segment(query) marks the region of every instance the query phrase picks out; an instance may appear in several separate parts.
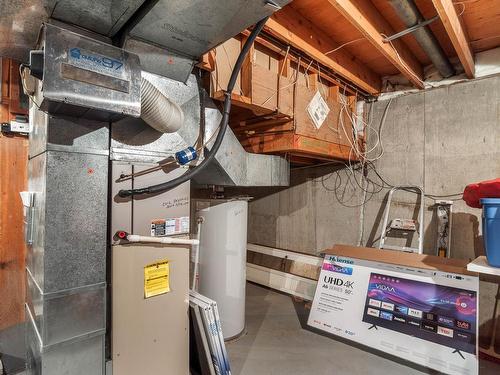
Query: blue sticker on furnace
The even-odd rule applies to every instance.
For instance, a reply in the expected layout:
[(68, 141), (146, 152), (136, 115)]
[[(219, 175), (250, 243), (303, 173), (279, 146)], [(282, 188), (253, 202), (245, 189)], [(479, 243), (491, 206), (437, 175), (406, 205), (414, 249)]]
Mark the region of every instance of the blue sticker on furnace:
[(81, 55), (81, 52), (79, 48), (72, 48), (70, 51), (70, 53), (73, 58), (80, 59)]
[(71, 58), (78, 60), (83, 60), (97, 65), (109, 69), (119, 71), (123, 68), (123, 62), (119, 60), (108, 58), (110, 57), (103, 56), (96, 54), (87, 53), (86, 51), (82, 51), (79, 47), (75, 47), (70, 49), (70, 54)]

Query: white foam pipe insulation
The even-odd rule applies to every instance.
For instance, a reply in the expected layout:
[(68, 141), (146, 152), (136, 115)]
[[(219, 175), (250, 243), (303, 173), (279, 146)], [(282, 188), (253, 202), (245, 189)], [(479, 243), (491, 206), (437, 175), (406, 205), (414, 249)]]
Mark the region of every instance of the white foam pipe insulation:
[(136, 235), (130, 234), (126, 236), (127, 241), (137, 243), (135, 242), (152, 243), (172, 244), (187, 245), (199, 245), (199, 240), (195, 239), (174, 238), (170, 237), (155, 237)]
[(143, 76), (141, 80), (141, 118), (150, 126), (156, 130), (163, 133), (172, 133), (178, 131), (184, 122), (184, 114), (179, 105), (170, 100), (148, 80)]

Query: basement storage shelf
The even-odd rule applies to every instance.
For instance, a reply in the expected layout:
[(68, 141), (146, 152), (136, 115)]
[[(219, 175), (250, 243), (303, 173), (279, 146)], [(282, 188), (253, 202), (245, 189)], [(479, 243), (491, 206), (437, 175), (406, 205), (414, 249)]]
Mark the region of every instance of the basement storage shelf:
[[(233, 104), (230, 121), (231, 127), (243, 146), (248, 152), (285, 155), (295, 164), (314, 164), (318, 162), (337, 160), (357, 160), (356, 154), (350, 150), (354, 142), (358, 142), (362, 148), (362, 139), (354, 140), (354, 131), (351, 119), (356, 107), (356, 97), (350, 92), (346, 92), (325, 75), (314, 61), (301, 60), (261, 39), (252, 46), (243, 66), (232, 95)], [(210, 95), (214, 100), (224, 101), (224, 91), (227, 86), (232, 68), (246, 39), (246, 35), (240, 35), (225, 42), (204, 56), (199, 66), (210, 71)], [(326, 119), (318, 127), (313, 121), (308, 112), (308, 107), (314, 97), (320, 94), (329, 109)]]

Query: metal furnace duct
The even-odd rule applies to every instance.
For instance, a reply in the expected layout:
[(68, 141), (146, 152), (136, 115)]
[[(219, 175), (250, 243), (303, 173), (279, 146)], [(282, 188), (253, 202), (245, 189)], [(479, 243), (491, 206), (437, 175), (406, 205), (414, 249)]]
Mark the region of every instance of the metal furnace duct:
[(104, 370), (104, 338), (106, 326), (106, 248), (108, 157), (109, 127), (108, 123), (72, 118), (52, 118), (32, 106), (29, 117), (34, 130), (30, 135), (28, 191), (34, 195), (32, 206), (26, 208), (32, 211), (32, 245), (28, 246), (26, 266), (27, 282), (26, 323), (27, 337), (27, 374), (50, 375), (65, 373), (78, 375), (91, 374), (102, 375)]
[[(122, 161), (149, 163), (157, 163), (172, 157), (178, 151), (195, 144), (200, 132), (200, 123), (204, 123), (204, 139), (212, 139), (206, 146), (209, 150), (213, 144), (213, 134), (217, 132), (222, 114), (217, 106), (199, 86), (195, 75), (191, 74), (185, 84), (174, 80), (144, 72), (143, 76), (157, 88), (163, 95), (179, 105), (184, 113), (184, 125), (175, 133), (165, 134), (157, 131), (149, 126), (141, 119), (129, 117), (113, 123), (111, 133), (111, 160)], [(289, 164), (287, 160), (280, 156), (247, 153), (229, 127), (222, 144), (212, 163), (194, 179), (197, 184), (210, 184), (228, 186), (287, 186), (289, 182)]]
[(172, 51), (176, 51), (195, 60), (206, 52), (279, 9), (291, 0), (233, 0), (229, 1), (213, 0), (159, 0), (152, 7), (128, 32), (131, 37), (139, 39)]
[[(23, 62), (28, 62), (30, 50), (35, 46), (42, 23), (54, 20), (70, 24), (100, 35), (105, 39), (118, 38), (126, 43), (122, 46), (141, 55), (141, 64), (144, 70), (178, 79), (184, 81), (192, 68), (194, 62), (204, 53), (287, 4), (291, 0), (162, 0), (156, 1), (134, 0), (63, 0), (0, 0), (0, 8), (2, 12), (0, 19), (0, 57), (10, 57)], [(174, 64), (164, 64), (164, 61), (176, 60)], [(134, 39), (128, 44), (128, 39)]]

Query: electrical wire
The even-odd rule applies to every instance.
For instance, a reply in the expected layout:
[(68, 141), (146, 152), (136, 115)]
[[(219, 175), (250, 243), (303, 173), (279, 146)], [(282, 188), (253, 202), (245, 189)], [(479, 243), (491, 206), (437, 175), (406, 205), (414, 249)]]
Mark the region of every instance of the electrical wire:
[[(339, 124), (351, 147), (349, 152), (348, 159), (343, 168), (337, 170), (326, 176), (322, 176), (320, 180), (322, 185), (326, 190), (334, 192), (337, 201), (343, 206), (353, 208), (364, 206), (374, 195), (385, 189), (389, 190), (396, 186), (387, 181), (380, 173), (374, 163), (384, 155), (384, 150), (382, 133), (392, 101), (391, 98), (385, 107), (377, 130), (372, 125), (374, 104), (370, 104), (370, 109), (367, 121), (356, 114), (350, 112), (345, 91), (339, 95), (339, 102), (341, 106), (341, 114), (339, 118)], [(355, 129), (357, 121), (362, 124), (362, 130), (365, 135), (365, 143), (368, 143), (370, 133), (366, 130), (371, 130), (376, 137), (374, 146), (367, 150), (362, 150), (356, 138), (348, 136), (351, 129)], [(462, 192), (450, 194), (430, 194), (426, 193), (425, 196), (430, 199), (451, 198), (450, 200), (460, 200)], [(333, 186), (329, 186), (326, 182), (334, 176)], [(360, 203), (357, 191), (363, 192)], [(334, 163), (326, 163), (317, 166), (326, 166)], [(369, 154), (373, 152), (377, 152), (374, 157)], [(345, 121), (346, 120), (350, 123), (348, 127)]]
[[(339, 94), (340, 111), (339, 116), (339, 125), (350, 146), (348, 159), (343, 168), (337, 170), (326, 176), (321, 177), (320, 182), (326, 190), (333, 191), (338, 202), (344, 206), (353, 208), (363, 206), (377, 193), (385, 189), (390, 189), (396, 186), (387, 182), (377, 170), (374, 163), (384, 155), (384, 147), (382, 134), (388, 113), (393, 99), (389, 100), (384, 110), (378, 129), (372, 125), (374, 104), (370, 104), (370, 110), (367, 120), (350, 110), (344, 86), (343, 93)], [(392, 42), (390, 44), (400, 62), (411, 75), (419, 82), (425, 85), (424, 81), (414, 73), (401, 57)], [(358, 125), (362, 125), (359, 133), (364, 134), (364, 145), (369, 144), (368, 140), (373, 134), (376, 138), (369, 149), (363, 149), (355, 130), (358, 129)], [(432, 199), (462, 196), (462, 192), (458, 193), (441, 195), (437, 194), (425, 194), (426, 197)], [(339, 162), (331, 162), (306, 167), (294, 168), (294, 170), (307, 168), (324, 167), (331, 165), (338, 166)], [(326, 52), (325, 54), (332, 53), (345, 46), (364, 39), (361, 38), (347, 42), (333, 50)], [(357, 189), (363, 192), (361, 203), (353, 203), (353, 199), (357, 199), (356, 194)], [(320, 89), (326, 97), (321, 80), (319, 63), (317, 62), (319, 75)], [(313, 61), (311, 61), (304, 72), (307, 82), (307, 73)], [(328, 186), (327, 181), (335, 175), (332, 186)], [(328, 127), (337, 134), (339, 130)], [(369, 176), (374, 174), (375, 178)], [(429, 82), (429, 86), (434, 87)], [(462, 198), (453, 198), (457, 200)]]
[[(413, 72), (412, 68), (408, 66), (406, 62), (402, 59), (399, 53), (395, 47), (391, 39), (388, 42), (391, 47), (394, 51), (399, 61), (410, 75), (414, 77), (417, 81), (421, 83), (425, 86), (425, 82), (417, 75)], [(383, 33), (379, 34), (387, 39), (389, 39), (387, 35)], [(433, 85), (428, 84), (431, 86)]]
[(20, 64), (19, 65), (19, 73), (22, 87), (24, 92), (28, 97), (32, 103), (36, 106), (37, 109), (46, 114), (52, 117), (56, 117), (51, 115), (47, 112), (41, 109), (39, 104), (35, 101), (34, 94), (36, 93), (32, 92), (29, 92), (26, 87), (25, 82), (24, 69), (29, 68), (29, 66), (23, 63), (22, 63)]
[[(348, 87), (351, 92), (359, 92), (363, 98), (367, 98), (371, 96), (368, 92), (361, 89), (357, 87), (351, 82), (347, 80), (333, 71), (328, 69), (324, 66), (324, 71), (328, 73), (327, 76), (332, 79), (336, 81), (340, 85)], [(262, 33), (263, 37), (269, 42), (276, 46), (282, 46), (286, 47), (286, 45), (279, 39), (264, 30)], [(292, 48), (290, 52), (291, 56), (296, 59), (309, 60), (310, 56), (305, 54), (301, 50)]]
[(346, 46), (359, 41), (366, 40), (363, 38), (357, 38), (359, 39), (355, 39), (342, 44), (339, 46), (331, 50), (324, 53), (324, 55), (327, 55), (335, 52)]
[(216, 154), (222, 143), (228, 125), (231, 106), (231, 96), (243, 62), (254, 41), (263, 28), (269, 17), (265, 17), (256, 24), (246, 41), (236, 61), (229, 80), (226, 92), (224, 93), (225, 97), (223, 109), (223, 115), (219, 127), (219, 131), (212, 147), (210, 151), (199, 165), (190, 169), (182, 175), (172, 180), (159, 184), (143, 188), (124, 190), (120, 190), (118, 194), (121, 197), (126, 197), (134, 195), (160, 193), (174, 188), (196, 176), (214, 159)]

